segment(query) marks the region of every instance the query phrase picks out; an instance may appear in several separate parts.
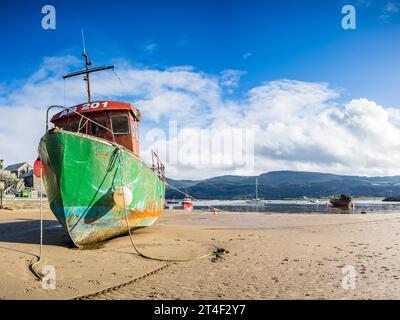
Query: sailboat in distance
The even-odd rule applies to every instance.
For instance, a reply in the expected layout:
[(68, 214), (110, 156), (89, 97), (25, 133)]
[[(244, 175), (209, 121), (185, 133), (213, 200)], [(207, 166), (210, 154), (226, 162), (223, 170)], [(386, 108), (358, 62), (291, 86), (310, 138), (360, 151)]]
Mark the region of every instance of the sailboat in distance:
[(255, 205), (262, 205), (262, 201), (258, 196), (258, 178), (256, 178), (255, 189), (255, 198), (253, 199), (246, 200), (246, 204)]

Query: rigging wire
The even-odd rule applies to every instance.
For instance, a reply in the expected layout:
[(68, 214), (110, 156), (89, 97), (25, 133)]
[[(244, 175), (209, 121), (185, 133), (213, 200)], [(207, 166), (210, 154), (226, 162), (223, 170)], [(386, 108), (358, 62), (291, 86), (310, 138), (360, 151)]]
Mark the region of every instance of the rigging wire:
[(116, 71), (114, 67), (112, 70), (112, 71), (119, 81), (121, 85), (125, 88), (125, 86), (122, 80)]
[[(165, 183), (169, 188), (173, 189), (178, 192), (182, 194), (186, 197), (188, 197), (192, 199), (197, 201), (201, 201), (201, 200), (196, 198), (189, 194), (173, 186), (166, 181), (165, 180)], [(214, 210), (214, 211), (225, 212), (230, 212), (226, 210), (222, 210), (218, 208), (214, 207), (210, 205), (207, 205), (207, 207)]]
[(63, 95), (64, 105), (66, 105), (66, 82), (64, 78), (63, 80)]

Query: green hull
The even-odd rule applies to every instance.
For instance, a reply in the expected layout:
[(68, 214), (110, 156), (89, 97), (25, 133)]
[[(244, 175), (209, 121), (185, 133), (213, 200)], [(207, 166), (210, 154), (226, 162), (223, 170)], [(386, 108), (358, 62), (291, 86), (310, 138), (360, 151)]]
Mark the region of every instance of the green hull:
[[(79, 247), (89, 246), (108, 239), (128, 232), (126, 215), (131, 229), (152, 225), (158, 219), (164, 207), (165, 185), (164, 179), (138, 157), (123, 147), (118, 147), (107, 141), (90, 136), (56, 129), (50, 131), (43, 136), (39, 145), (39, 155), (45, 165), (44, 184), (51, 209), (59, 221), (64, 226), (74, 244)], [(114, 201), (114, 192), (123, 185), (129, 188), (132, 194), (132, 200), (125, 208)]]

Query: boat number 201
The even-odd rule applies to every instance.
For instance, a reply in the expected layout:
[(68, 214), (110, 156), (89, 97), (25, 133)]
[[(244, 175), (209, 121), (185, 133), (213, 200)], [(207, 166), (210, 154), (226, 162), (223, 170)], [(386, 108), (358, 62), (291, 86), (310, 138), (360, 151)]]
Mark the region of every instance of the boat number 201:
[[(105, 108), (108, 106), (108, 102), (95, 102), (91, 103), (83, 104), (79, 111), (92, 109), (96, 109), (100, 107)], [(71, 114), (77, 112), (78, 107), (76, 106), (75, 106), (63, 111), (59, 116), (60, 117)]]
[(81, 110), (96, 109), (101, 106), (102, 108), (106, 108), (108, 106), (108, 102), (92, 102), (94, 103), (90, 103), (84, 104), (81, 109)]

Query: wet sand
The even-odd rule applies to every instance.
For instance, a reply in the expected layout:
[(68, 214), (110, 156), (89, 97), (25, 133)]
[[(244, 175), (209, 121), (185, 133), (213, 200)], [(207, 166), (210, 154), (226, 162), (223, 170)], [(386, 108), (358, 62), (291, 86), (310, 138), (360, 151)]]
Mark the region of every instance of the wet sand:
[[(155, 274), (115, 290), (96, 295), (93, 299), (384, 299), (398, 299), (400, 295), (400, 213), (376, 214), (315, 214), (311, 215), (297, 214), (220, 213), (215, 216), (209, 213), (166, 211), (163, 217), (153, 226), (138, 230), (133, 233), (133, 238), (138, 248), (145, 254), (157, 257), (181, 259), (192, 258), (212, 252), (214, 245), (230, 251), (220, 259), (207, 258), (183, 263), (169, 263), (168, 267)], [(55, 266), (57, 289), (44, 289), (27, 268), (39, 251), (39, 211), (34, 203), (6, 202), (7, 206), (19, 208), (12, 210), (0, 210), (0, 299), (69, 299), (132, 280), (168, 263), (145, 259), (135, 253), (127, 236), (116, 238), (93, 250), (79, 250), (74, 248), (48, 208), (45, 209), (43, 264)], [(342, 268), (347, 264), (355, 267), (355, 288), (346, 290), (342, 286)]]

